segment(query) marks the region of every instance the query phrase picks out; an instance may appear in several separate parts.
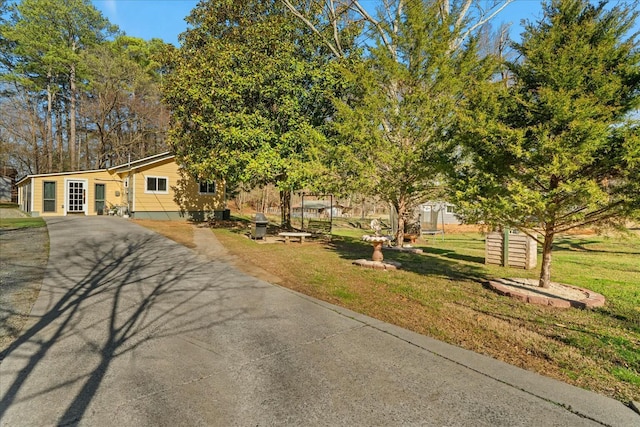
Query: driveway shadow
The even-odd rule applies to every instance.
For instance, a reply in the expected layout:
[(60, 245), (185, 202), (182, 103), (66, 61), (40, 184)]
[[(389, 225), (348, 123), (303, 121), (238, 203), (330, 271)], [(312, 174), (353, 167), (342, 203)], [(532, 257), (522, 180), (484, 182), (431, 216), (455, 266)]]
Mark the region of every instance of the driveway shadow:
[[(113, 361), (150, 341), (209, 328), (245, 315), (247, 310), (224, 303), (228, 297), (223, 280), (207, 280), (215, 273), (221, 274), (212, 264), (198, 258), (185, 248), (153, 233), (146, 232), (132, 235), (118, 234), (109, 239), (81, 239), (57, 252), (52, 238), (52, 252), (41, 294), (33, 310), (32, 319), (20, 337), (0, 355), (6, 361), (10, 358), (20, 366), (11, 379), (5, 377), (5, 392), (0, 401), (0, 420), (19, 395), (21, 390), (43, 361), (54, 349), (66, 346), (73, 351), (82, 339), (82, 348), (91, 350), (92, 363), (97, 354), (98, 361), (90, 371), (64, 380), (56, 378), (50, 389), (39, 391), (42, 395), (72, 384), (81, 385), (59, 419), (55, 423), (59, 425), (73, 424), (82, 418), (101, 384)], [(53, 225), (58, 220), (49, 220)]]

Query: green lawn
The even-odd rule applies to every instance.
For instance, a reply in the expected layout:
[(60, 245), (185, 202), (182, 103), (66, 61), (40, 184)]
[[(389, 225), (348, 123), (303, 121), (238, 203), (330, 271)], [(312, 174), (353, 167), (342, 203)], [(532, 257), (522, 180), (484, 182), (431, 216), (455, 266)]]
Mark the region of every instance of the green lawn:
[(40, 217), (36, 217), (32, 218), (28, 217), (26, 218), (0, 218), (0, 228), (9, 228), (13, 229), (24, 228), (30, 228), (45, 227), (45, 221)]
[(482, 286), (489, 279), (495, 277), (537, 277), (538, 272), (484, 265), (484, 238), (480, 233), (446, 234), (444, 242), (440, 238), (421, 240), (416, 246), (425, 250), (423, 255), (385, 251), (385, 259), (402, 262), (402, 270), (393, 272), (364, 269), (350, 265), (354, 259), (371, 257), (371, 246), (359, 240), (363, 231), (355, 229), (338, 229), (330, 242), (282, 245), (259, 245), (234, 232), (219, 229), (214, 232), (230, 251), (247, 261), (260, 260), (259, 266), (281, 278), (285, 286), (368, 315), (505, 361), (624, 401), (640, 399), (640, 237), (595, 237), (558, 239), (553, 255), (552, 280), (587, 288), (603, 294), (608, 299), (605, 307), (591, 310), (561, 309), (525, 304), (496, 294)]

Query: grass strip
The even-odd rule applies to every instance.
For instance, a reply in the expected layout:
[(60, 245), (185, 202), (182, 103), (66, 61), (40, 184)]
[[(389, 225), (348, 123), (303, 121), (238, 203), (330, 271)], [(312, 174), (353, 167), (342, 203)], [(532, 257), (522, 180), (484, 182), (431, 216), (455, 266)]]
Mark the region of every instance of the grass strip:
[(40, 217), (33, 217), (35, 218), (28, 217), (23, 218), (0, 218), (0, 228), (5, 229), (13, 229), (32, 228), (36, 228), (43, 227), (46, 225), (44, 220)]

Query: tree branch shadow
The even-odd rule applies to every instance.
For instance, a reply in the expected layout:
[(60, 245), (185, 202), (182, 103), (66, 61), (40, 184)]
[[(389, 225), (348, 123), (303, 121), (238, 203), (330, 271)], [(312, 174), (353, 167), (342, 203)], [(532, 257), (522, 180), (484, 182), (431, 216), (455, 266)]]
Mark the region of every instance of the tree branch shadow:
[[(76, 340), (82, 340), (83, 345), (91, 349), (92, 356), (97, 355), (98, 361), (91, 371), (73, 378), (72, 383), (84, 382), (58, 420), (59, 425), (73, 424), (82, 418), (100, 386), (113, 361), (150, 341), (209, 328), (246, 315), (246, 310), (223, 303), (228, 299), (226, 282), (219, 278), (225, 274), (218, 270), (217, 280), (210, 280), (213, 271), (224, 268), (222, 264), (216, 266), (197, 257), (187, 249), (155, 234), (145, 233), (134, 236), (115, 233), (109, 241), (80, 240), (50, 261), (40, 299), (36, 305), (46, 302), (46, 307), (34, 308), (33, 317), (17, 340), (0, 354), (0, 360), (11, 356), (23, 362), (21, 369), (17, 370), (0, 401), (0, 420), (17, 398), (30, 376), (35, 375), (38, 367), (56, 346), (69, 345)], [(31, 394), (28, 398), (52, 392), (64, 386), (66, 382)], [(63, 259), (70, 260), (78, 268), (61, 269), (59, 262)], [(173, 259), (166, 263), (167, 256)]]
[(595, 239), (587, 240), (583, 239), (579, 240), (574, 238), (558, 238), (553, 245), (553, 251), (567, 251), (582, 252), (600, 254), (605, 254), (636, 255), (640, 255), (640, 252), (634, 251), (619, 251), (604, 249), (594, 249), (588, 246), (590, 245), (603, 243), (599, 240), (593, 240)]
[[(418, 254), (407, 252), (394, 251), (383, 248), (384, 260), (402, 263), (402, 270), (422, 275), (444, 276), (454, 280), (469, 280), (480, 282), (488, 280), (488, 276), (484, 271), (482, 266), (477, 266), (472, 264), (483, 264), (484, 260), (477, 257), (470, 257), (453, 252), (437, 249), (419, 247), (424, 250), (422, 254)], [(333, 236), (328, 245), (331, 249), (337, 252), (341, 258), (349, 260), (370, 259), (373, 251), (372, 245), (354, 238), (339, 236)]]

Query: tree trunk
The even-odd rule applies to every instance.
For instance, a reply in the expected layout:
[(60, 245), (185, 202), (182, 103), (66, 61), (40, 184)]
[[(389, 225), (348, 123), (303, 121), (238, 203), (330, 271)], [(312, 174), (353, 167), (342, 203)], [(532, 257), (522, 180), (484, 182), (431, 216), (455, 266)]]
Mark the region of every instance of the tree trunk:
[[(99, 141), (98, 145), (97, 162), (97, 168), (100, 169), (107, 166), (107, 156), (105, 142), (105, 136), (103, 131), (103, 127), (99, 122), (95, 122), (96, 127)], [(104, 123), (104, 120), (101, 122)]]
[(243, 208), (246, 196), (246, 193), (242, 190), (240, 190), (237, 194), (234, 200), (237, 208), (239, 212), (242, 212), (242, 208)]
[(79, 157), (76, 153), (76, 72), (75, 65), (71, 64), (69, 79), (70, 87), (70, 96), (69, 119), (69, 142), (68, 140), (69, 147), (71, 168), (76, 170), (79, 169)]
[(266, 212), (266, 210), (268, 202), (268, 186), (265, 185), (262, 189), (261, 193), (260, 206), (260, 212)]
[(35, 118), (38, 117), (37, 108), (37, 104), (33, 101), (33, 111), (30, 115), (30, 124), (33, 155), (32, 157), (35, 162), (35, 173), (37, 174), (42, 173), (39, 157), (40, 157), (40, 150), (38, 144), (38, 137), (36, 129), (36, 122)]
[(58, 154), (58, 167), (57, 172), (61, 172), (65, 171), (65, 161), (63, 137), (63, 123), (62, 114), (59, 106), (56, 110), (56, 134)]
[(405, 199), (401, 195), (394, 204), (397, 214), (397, 230), (395, 238), (396, 238), (396, 247), (403, 247), (404, 243), (404, 237), (405, 221), (407, 205)]
[(48, 80), (47, 85), (47, 105), (46, 128), (45, 132), (47, 156), (47, 172), (49, 173), (53, 172), (53, 111), (52, 113), (53, 105), (53, 95), (51, 91), (51, 71), (49, 71), (47, 76)]
[(291, 229), (291, 191), (282, 191), (281, 189), (280, 194), (281, 220), (281, 224), (283, 228), (287, 229)]
[[(91, 169), (91, 164), (92, 160), (90, 143), (89, 136), (88, 132), (84, 131), (86, 132), (83, 132), (84, 136), (85, 152), (85, 167), (86, 171)], [(86, 125), (84, 125), (84, 129), (86, 129)]]
[(549, 288), (551, 281), (551, 270), (552, 248), (554, 237), (554, 232), (546, 232), (544, 240), (542, 255), (542, 265), (539, 280), (539, 286), (543, 288)]

